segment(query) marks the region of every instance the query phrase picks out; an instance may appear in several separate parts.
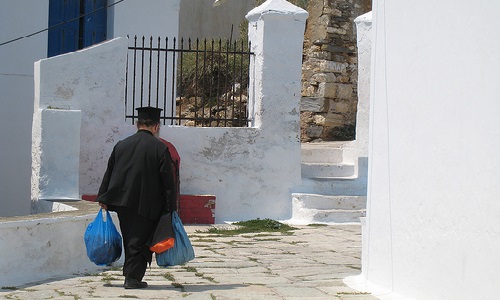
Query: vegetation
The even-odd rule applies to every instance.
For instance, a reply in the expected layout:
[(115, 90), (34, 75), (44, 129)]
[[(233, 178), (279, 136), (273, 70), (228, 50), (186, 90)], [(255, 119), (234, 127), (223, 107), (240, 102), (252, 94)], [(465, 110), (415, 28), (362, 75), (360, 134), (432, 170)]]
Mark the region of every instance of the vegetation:
[[(238, 120), (245, 119), (246, 103), (242, 96), (248, 96), (248, 84), (250, 56), (242, 53), (249, 52), (248, 29), (248, 24), (246, 20), (239, 24), (240, 39), (236, 40), (187, 40), (181, 41), (181, 48), (190, 52), (181, 52), (177, 67), (178, 81), (179, 85), (177, 89), (179, 98), (177, 103), (180, 107), (177, 113), (187, 115), (187, 112), (182, 112), (183, 108), (196, 113), (198, 117), (207, 118), (202, 126), (213, 126), (210, 120), (221, 118), (226, 118)], [(246, 126), (246, 121), (236, 121), (234, 122), (219, 122), (214, 126)], [(290, 0), (291, 3), (306, 10), (308, 0)], [(255, 6), (261, 5), (266, 0), (256, 0)], [(233, 102), (237, 102), (236, 107), (231, 109)], [(236, 108), (236, 112), (232, 111)]]
[(323, 227), (328, 226), (327, 224), (317, 223), (311, 223), (313, 224), (309, 224), (306, 226), (313, 227)]
[(328, 133), (328, 137), (332, 140), (339, 141), (350, 141), (355, 140), (355, 125), (350, 124), (346, 124), (346, 125), (334, 127), (331, 128)]
[(185, 98), (196, 97), (203, 97), (215, 102), (216, 98), (230, 92), (233, 87), (233, 83), (247, 84), (249, 60), (249, 56), (235, 54), (235, 53), (248, 51), (248, 44), (247, 39), (234, 41), (218, 39), (220, 40), (187, 41), (186, 47), (192, 52), (183, 52), (179, 60), (178, 67), (178, 73), (181, 78), (182, 85), (179, 91)]
[(245, 221), (238, 222), (234, 223), (237, 227), (233, 229), (221, 229), (213, 227), (208, 230), (208, 233), (223, 235), (227, 235), (228, 236), (249, 233), (273, 232), (288, 233), (296, 229), (290, 226), (274, 220), (265, 218), (267, 219), (257, 219)]
[(213, 277), (209, 277), (204, 275), (204, 273), (198, 272), (196, 268), (194, 267), (190, 267), (184, 267), (185, 270), (189, 272), (194, 272), (195, 274), (195, 276), (199, 277), (214, 283), (217, 283), (217, 281), (215, 281)]

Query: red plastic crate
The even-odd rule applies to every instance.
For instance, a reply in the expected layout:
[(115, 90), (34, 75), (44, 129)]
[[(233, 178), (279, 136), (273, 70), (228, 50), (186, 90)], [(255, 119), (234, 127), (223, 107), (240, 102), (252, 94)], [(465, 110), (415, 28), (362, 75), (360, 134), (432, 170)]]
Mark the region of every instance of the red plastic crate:
[[(216, 197), (213, 195), (180, 195), (179, 214), (183, 224), (215, 224), (215, 203)], [(98, 195), (82, 195), (83, 200), (91, 201), (95, 201)]]
[(83, 200), (95, 202), (97, 198), (97, 195), (83, 195), (81, 196)]
[(180, 195), (179, 215), (184, 225), (185, 224), (215, 224), (215, 203), (216, 197), (213, 195)]

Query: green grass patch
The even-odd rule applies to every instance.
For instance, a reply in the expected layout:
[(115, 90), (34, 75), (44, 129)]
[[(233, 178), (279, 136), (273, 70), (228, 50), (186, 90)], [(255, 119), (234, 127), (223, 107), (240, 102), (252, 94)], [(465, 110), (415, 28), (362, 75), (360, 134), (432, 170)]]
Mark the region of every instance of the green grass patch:
[(170, 273), (165, 273), (163, 276), (164, 278), (170, 281), (175, 282), (175, 280), (174, 276)]
[(196, 268), (191, 266), (186, 266), (188, 267), (183, 267), (186, 271), (191, 272), (197, 272), (197, 269)]
[(256, 241), (281, 241), (281, 239), (279, 238), (268, 238), (264, 239), (256, 239)]
[(220, 283), (217, 281), (212, 277), (206, 276), (201, 277), (209, 281), (209, 282), (216, 283)]
[(194, 267), (184, 267), (185, 270), (189, 272), (194, 272), (196, 277), (199, 277), (208, 280), (208, 281), (216, 283), (216, 281), (211, 277), (205, 276), (204, 273), (198, 272), (196, 268)]
[(232, 246), (238, 247), (236, 246), (246, 246), (259, 244), (255, 241), (251, 241), (253, 242), (238, 242)]
[(227, 242), (222, 242), (222, 243), (233, 246), (239, 243), (236, 241), (225, 241)]
[(306, 226), (313, 227), (325, 227), (329, 225), (325, 224), (313, 223), (314, 224), (309, 224)]
[(192, 240), (191, 239), (192, 244), (193, 242), (198, 243), (213, 243), (217, 242), (217, 241), (213, 239), (199, 238), (200, 239)]
[(91, 283), (94, 281), (90, 279), (86, 279), (88, 280), (80, 280), (80, 283), (86, 284), (87, 283)]
[(185, 289), (183, 285), (179, 283), (175, 282), (172, 282), (171, 285), (175, 288), (181, 289), (182, 292), (185, 292)]
[(11, 290), (16, 290), (19, 288), (12, 286), (5, 286), (0, 289)]
[(251, 237), (271, 237), (276, 235), (272, 233), (258, 233), (260, 234), (256, 234)]
[(250, 233), (273, 232), (278, 232), (284, 234), (293, 234), (292, 230), (296, 230), (296, 228), (290, 226), (274, 220), (270, 219), (255, 219), (253, 220), (244, 221), (233, 223), (238, 227), (233, 229), (221, 229), (214, 227), (208, 228), (207, 232), (212, 234), (216, 234), (219, 236), (231, 236), (241, 234)]
[(111, 284), (109, 283), (113, 280), (119, 280), (118, 278), (108, 274), (107, 274), (100, 280), (103, 281), (108, 284)]
[(215, 254), (223, 256), (227, 256), (227, 255), (218, 251), (217, 250), (217, 249), (209, 247), (208, 248), (204, 248), (205, 250), (213, 252)]
[(57, 289), (54, 289), (55, 292), (60, 296), (65, 296), (65, 293), (64, 292)]

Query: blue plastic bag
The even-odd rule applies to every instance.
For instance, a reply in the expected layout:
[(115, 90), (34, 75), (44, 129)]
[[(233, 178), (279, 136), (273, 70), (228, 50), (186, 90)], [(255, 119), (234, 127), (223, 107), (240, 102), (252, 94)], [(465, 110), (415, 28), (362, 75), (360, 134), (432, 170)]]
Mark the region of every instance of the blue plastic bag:
[(122, 252), (122, 239), (113, 222), (110, 214), (107, 210), (105, 215), (102, 214), (103, 209), (101, 209), (94, 220), (88, 226), (84, 235), (84, 239), (87, 251), (87, 255), (92, 262), (99, 266), (107, 266), (119, 259)]
[(194, 250), (191, 244), (187, 234), (181, 221), (181, 220), (175, 210), (172, 214), (172, 223), (174, 234), (175, 243), (173, 247), (162, 253), (156, 254), (157, 265), (161, 267), (165, 267), (179, 265), (183, 264), (195, 258)]

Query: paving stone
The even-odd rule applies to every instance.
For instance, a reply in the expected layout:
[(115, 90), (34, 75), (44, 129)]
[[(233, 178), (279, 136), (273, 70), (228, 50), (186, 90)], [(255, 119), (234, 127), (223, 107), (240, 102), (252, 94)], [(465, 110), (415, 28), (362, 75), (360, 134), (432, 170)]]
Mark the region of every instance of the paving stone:
[(0, 299), (17, 299), (21, 300), (46, 299), (98, 299), (121, 300), (125, 298), (146, 299), (238, 300), (242, 300), (325, 299), (348, 299), (371, 300), (376, 298), (368, 294), (357, 293), (342, 282), (344, 277), (360, 274), (361, 264), (361, 227), (357, 225), (337, 225), (317, 227), (298, 226), (292, 235), (284, 235), (280, 233), (264, 234), (249, 234), (224, 237), (207, 233), (209, 226), (186, 226), (186, 230), (192, 239), (197, 258), (185, 265), (163, 268), (157, 266), (155, 260), (147, 271), (144, 279), (149, 285), (147, 289), (135, 290), (124, 290), (122, 271), (120, 267), (104, 268), (102, 272), (94, 274), (83, 274), (68, 278), (56, 278), (11, 289), (0, 289)]
[(309, 297), (325, 297), (328, 295), (327, 294), (315, 288), (301, 287), (293, 287), (287, 286), (285, 287), (276, 287), (274, 288), (279, 294), (284, 296), (285, 297), (302, 297), (300, 298)]

